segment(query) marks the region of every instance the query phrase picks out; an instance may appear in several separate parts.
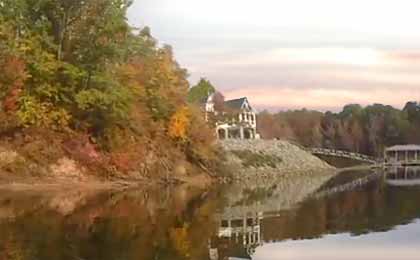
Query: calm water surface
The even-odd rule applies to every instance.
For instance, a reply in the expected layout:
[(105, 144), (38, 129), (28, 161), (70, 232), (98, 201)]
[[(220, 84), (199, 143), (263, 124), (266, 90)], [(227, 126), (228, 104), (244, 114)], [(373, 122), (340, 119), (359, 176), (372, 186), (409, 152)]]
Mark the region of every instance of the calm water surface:
[(122, 193), (110, 192), (96, 193), (79, 190), (68, 192), (23, 192), (0, 191), (0, 260), (18, 259), (131, 260), (161, 260), (201, 259), (205, 260), (240, 259), (269, 260), (292, 259), (300, 260), (405, 259), (420, 259), (420, 188), (417, 184), (420, 174), (413, 170), (408, 171), (400, 170), (387, 175), (379, 174), (365, 182), (356, 180), (363, 179), (368, 173), (344, 173), (338, 176), (324, 175), (313, 177), (298, 176), (284, 180), (231, 186), (205, 192), (186, 187), (180, 187), (156, 190), (131, 191)]

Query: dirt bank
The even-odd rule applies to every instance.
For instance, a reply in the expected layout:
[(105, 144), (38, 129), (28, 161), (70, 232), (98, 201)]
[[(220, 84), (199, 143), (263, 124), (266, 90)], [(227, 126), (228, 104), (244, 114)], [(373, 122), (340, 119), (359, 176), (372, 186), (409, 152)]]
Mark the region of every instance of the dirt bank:
[(210, 173), (184, 161), (180, 160), (175, 163), (173, 168), (163, 167), (156, 167), (147, 172), (142, 170), (126, 172), (122, 172), (115, 170), (102, 170), (101, 167), (91, 167), (84, 165), (79, 162), (64, 155), (57, 156), (59, 159), (51, 160), (41, 160), (46, 156), (36, 156), (19, 153), (17, 150), (0, 146), (0, 188), (19, 189), (25, 190), (38, 189), (45, 190), (56, 189), (60, 189), (68, 187), (79, 187), (84, 188), (89, 187), (93, 189), (119, 189), (127, 187), (134, 187), (138, 185), (167, 185), (188, 183), (189, 185), (204, 188), (209, 186), (217, 179), (210, 176)]

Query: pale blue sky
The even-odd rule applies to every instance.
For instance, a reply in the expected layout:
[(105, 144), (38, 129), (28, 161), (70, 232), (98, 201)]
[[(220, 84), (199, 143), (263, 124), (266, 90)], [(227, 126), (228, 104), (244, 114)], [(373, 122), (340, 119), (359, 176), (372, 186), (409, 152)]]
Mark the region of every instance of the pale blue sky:
[(283, 109), (307, 108), (324, 110), (329, 109), (336, 110), (348, 103), (368, 104), (378, 102), (402, 107), (407, 100), (420, 100), (420, 31), (417, 27), (420, 23), (420, 2), (408, 0), (354, 0), (350, 1), (336, 0), (222, 0), (203, 1), (196, 0), (136, 0), (129, 11), (129, 21), (137, 27), (150, 26), (155, 37), (163, 43), (173, 45), (177, 61), (191, 73), (190, 82), (195, 83), (199, 77), (207, 77), (229, 98), (248, 96), (253, 104), (260, 108)]

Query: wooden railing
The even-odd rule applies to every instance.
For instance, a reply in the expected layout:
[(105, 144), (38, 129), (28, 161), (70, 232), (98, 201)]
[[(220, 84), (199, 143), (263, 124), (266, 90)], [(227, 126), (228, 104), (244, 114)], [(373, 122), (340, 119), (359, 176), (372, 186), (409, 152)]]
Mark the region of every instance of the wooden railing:
[(338, 157), (342, 158), (346, 158), (359, 161), (375, 164), (379, 161), (376, 158), (369, 156), (357, 153), (339, 150), (334, 149), (318, 148), (306, 148), (307, 151), (310, 152), (315, 155), (321, 155)]

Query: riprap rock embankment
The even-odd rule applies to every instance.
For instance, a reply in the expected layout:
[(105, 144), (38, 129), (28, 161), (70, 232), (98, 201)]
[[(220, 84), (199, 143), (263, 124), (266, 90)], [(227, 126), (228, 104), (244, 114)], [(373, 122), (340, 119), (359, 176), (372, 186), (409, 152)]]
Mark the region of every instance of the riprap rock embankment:
[(264, 177), (269, 177), (286, 176), (290, 174), (300, 174), (304, 173), (311, 174), (318, 172), (333, 171), (335, 168), (308, 152), (298, 146), (286, 141), (278, 140), (240, 140), (233, 139), (229, 140), (220, 141), (221, 145), (227, 153), (227, 163), (230, 168), (234, 170), (234, 175), (235, 179), (247, 179), (255, 176)]

